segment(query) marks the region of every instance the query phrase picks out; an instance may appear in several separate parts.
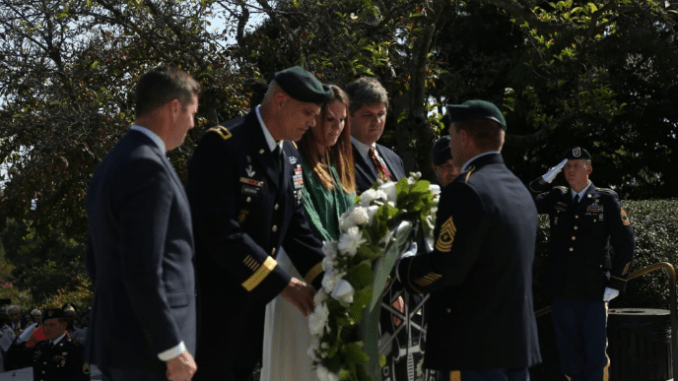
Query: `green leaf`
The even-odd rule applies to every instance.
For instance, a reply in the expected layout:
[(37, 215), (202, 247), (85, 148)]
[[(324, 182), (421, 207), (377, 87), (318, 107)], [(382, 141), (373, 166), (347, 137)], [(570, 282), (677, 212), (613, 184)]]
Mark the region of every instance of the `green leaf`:
[(367, 363), (369, 361), (369, 357), (364, 353), (362, 349), (363, 343), (361, 342), (353, 342), (351, 343), (347, 343), (343, 348), (346, 360), (353, 363), (362, 365)]
[(348, 271), (347, 277), (352, 286), (356, 289), (362, 289), (367, 286), (371, 285), (373, 278), (371, 265), (371, 261), (366, 260), (361, 263)]

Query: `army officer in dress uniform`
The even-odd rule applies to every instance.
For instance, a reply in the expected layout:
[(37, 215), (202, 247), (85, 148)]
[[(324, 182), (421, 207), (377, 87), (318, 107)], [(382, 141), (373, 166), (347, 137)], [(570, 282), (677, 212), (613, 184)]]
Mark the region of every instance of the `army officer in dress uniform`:
[[(573, 381), (596, 381), (607, 380), (608, 359), (606, 353), (607, 340), (606, 335), (607, 303), (625, 289), (633, 255), (635, 240), (628, 216), (622, 207), (617, 194), (610, 189), (596, 187), (589, 179), (592, 169), (591, 156), (587, 150), (577, 146), (566, 150), (563, 161), (529, 185), (536, 194), (548, 190), (549, 184), (563, 168), (569, 188), (557, 186), (535, 197), (539, 213), (548, 213), (550, 217), (551, 236), (549, 240), (549, 254), (548, 285), (552, 298), (552, 315), (561, 364), (562, 372)], [(610, 242), (614, 248), (615, 256), (612, 260), (609, 252)]]
[[(297, 66), (276, 73), (261, 104), (229, 129), (222, 126), (211, 128), (200, 141), (189, 163), (188, 195), (194, 221), (196, 240), (196, 270), (199, 287), (199, 326), (197, 358), (198, 371), (194, 380), (249, 380), (260, 354), (263, 337), (265, 305), (279, 294), (299, 308), (305, 316), (312, 311), (314, 290), (311, 284), (320, 287), (323, 255), (320, 242), (314, 235), (307, 221), (302, 204), (303, 181), (300, 157), (292, 142), (298, 140), (309, 128), (313, 128), (322, 103), (329, 99), (331, 91), (307, 71)], [(304, 279), (293, 278), (278, 265), (275, 258), (282, 246)]]
[(63, 310), (57, 308), (46, 310), (43, 319), (45, 340), (40, 342), (36, 345), (33, 357), (33, 381), (90, 381), (89, 365), (83, 362), (84, 347), (76, 341), (72, 341), (67, 335), (68, 318)]
[(418, 293), (430, 293), (429, 320), (424, 367), (442, 371), (443, 381), (457, 379), (461, 370), (461, 381), (530, 380), (528, 368), (541, 362), (531, 288), (537, 224), (537, 211), (529, 192), (523, 184), (505, 165), (500, 152), (504, 142), (506, 123), (501, 111), (492, 103), (480, 100), (471, 100), (459, 105), (448, 105), (450, 144), (453, 160), (462, 166), (462, 173), (442, 190), (434, 233), (436, 239), (434, 251), (402, 259), (398, 267), (398, 276), (408, 288)]

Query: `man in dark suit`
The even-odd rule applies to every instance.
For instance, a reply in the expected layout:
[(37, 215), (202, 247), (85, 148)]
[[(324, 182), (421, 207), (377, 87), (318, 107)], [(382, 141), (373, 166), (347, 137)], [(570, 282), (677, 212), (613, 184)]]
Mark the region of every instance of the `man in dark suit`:
[[(291, 141), (299, 140), (304, 133), (315, 125), (315, 118), (320, 112), (320, 106), (332, 93), (311, 74), (298, 66), (277, 72), (261, 104), (237, 123), (211, 128), (202, 138), (189, 162), (188, 194), (195, 222), (196, 242), (196, 268), (199, 285), (199, 335), (196, 359), (199, 367), (195, 380), (249, 380), (260, 356), (263, 337), (265, 305), (279, 294), (299, 308), (305, 316), (313, 310), (314, 285), (320, 287), (323, 255), (320, 242), (314, 235), (307, 221), (302, 204), (303, 178), (299, 155)], [(275, 259), (282, 246), (285, 250), (304, 280), (292, 277), (278, 265)], [(215, 312), (215, 308), (227, 308), (228, 314)]]
[(386, 119), (388, 104), (387, 92), (377, 79), (369, 77), (363, 77), (350, 82), (345, 89), (350, 98), (351, 130), (357, 187), (359, 193), (368, 189), (380, 178), (394, 181), (398, 181), (405, 176), (405, 172), (402, 159), (396, 153), (384, 146), (376, 143), (380, 138), (384, 130)]
[[(550, 214), (549, 262), (547, 276), (551, 300), (553, 323), (563, 373), (573, 381), (603, 380), (608, 371), (609, 360), (606, 354), (607, 340), (606, 333), (607, 303), (624, 291), (629, 274), (635, 243), (634, 235), (629, 218), (620, 203), (618, 194), (609, 188), (598, 188), (588, 179), (592, 170), (591, 155), (586, 149), (576, 146), (567, 150), (562, 161), (545, 175), (533, 181), (529, 187), (537, 194), (536, 203), (539, 213)], [(563, 168), (569, 188), (558, 186), (551, 188), (549, 184)], [(613, 261), (609, 252), (610, 242), (614, 248), (615, 256)]]
[(443, 380), (452, 378), (452, 371), (461, 371), (461, 380), (529, 380), (529, 367), (541, 362), (531, 288), (537, 226), (537, 211), (529, 192), (519, 179), (505, 166), (500, 151), (504, 141), (506, 122), (500, 110), (490, 102), (475, 100), (448, 107), (450, 142), (453, 160), (463, 165), (461, 174), (442, 191), (434, 234), (436, 238), (433, 252), (403, 258), (398, 267), (398, 275), (408, 288), (419, 293), (430, 293), (429, 325), (424, 367), (442, 370)]
[(67, 336), (68, 318), (63, 310), (56, 308), (45, 310), (44, 329), (45, 340), (37, 344), (33, 353), (33, 381), (90, 381), (90, 366), (84, 362), (84, 349), (81, 344)]
[(182, 185), (165, 153), (179, 147), (190, 129), (194, 127), (194, 118), (198, 108), (199, 85), (191, 76), (175, 68), (159, 67), (148, 72), (140, 79), (136, 92), (136, 122), (126, 134), (104, 158), (95, 171), (86, 200), (89, 225), (89, 234), (86, 260), (88, 271), (93, 280), (95, 292), (86, 348), (90, 362), (99, 366), (105, 380), (189, 380), (197, 369), (191, 353), (195, 352), (196, 330), (195, 282), (192, 261), (194, 250), (190, 208)]

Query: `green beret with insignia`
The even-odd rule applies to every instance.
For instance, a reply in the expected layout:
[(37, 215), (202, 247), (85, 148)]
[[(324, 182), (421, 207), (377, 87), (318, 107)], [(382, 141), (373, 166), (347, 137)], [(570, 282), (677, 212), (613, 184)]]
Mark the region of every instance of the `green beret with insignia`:
[(485, 119), (497, 122), (505, 131), (507, 128), (506, 121), (502, 113), (497, 106), (490, 102), (482, 100), (469, 100), (461, 104), (447, 106), (447, 117), (450, 122), (455, 122), (469, 120)]
[(302, 102), (321, 104), (325, 103), (331, 98), (332, 93), (329, 87), (321, 83), (313, 74), (298, 66), (295, 66), (276, 73), (274, 77), (275, 82), (289, 95), (293, 98)]
[(452, 158), (450, 146), (451, 138), (449, 135), (447, 135), (440, 138), (434, 145), (432, 152), (432, 160), (433, 164), (437, 166), (441, 165), (446, 164), (447, 160)]
[(589, 152), (585, 149), (579, 146), (574, 146), (565, 151), (563, 158), (570, 160), (587, 159), (591, 159), (591, 156)]

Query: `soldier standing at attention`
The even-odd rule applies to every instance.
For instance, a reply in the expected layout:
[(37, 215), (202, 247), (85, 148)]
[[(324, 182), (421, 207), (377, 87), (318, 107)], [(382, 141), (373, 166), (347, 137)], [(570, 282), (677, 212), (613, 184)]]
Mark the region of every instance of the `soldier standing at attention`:
[[(331, 97), (331, 90), (319, 82), (310, 72), (296, 66), (276, 73), (261, 104), (238, 122), (212, 128), (203, 136), (188, 164), (188, 196), (191, 207), (196, 236), (196, 272), (199, 286), (197, 371), (194, 381), (228, 380), (243, 381), (250, 379), (261, 352), (263, 338), (265, 305), (279, 294), (295, 306), (306, 316), (313, 311), (314, 286), (320, 287), (323, 255), (320, 243), (309, 226), (302, 203), (303, 176), (299, 153), (292, 142), (299, 140), (307, 130), (314, 127), (322, 105)], [(276, 257), (282, 247), (304, 279), (291, 277), (287, 271), (277, 264)]]
[(68, 324), (68, 319), (64, 311), (58, 308), (45, 310), (43, 322), (46, 340), (39, 342), (36, 346), (33, 358), (33, 381), (90, 381), (90, 367), (83, 361), (84, 347), (76, 341), (72, 341), (66, 334), (66, 328)]
[[(533, 192), (544, 192), (563, 167), (569, 188), (557, 186), (535, 198), (539, 213), (548, 213), (550, 217), (549, 261), (547, 277), (549, 281), (548, 287), (552, 297), (552, 315), (562, 372), (572, 381), (599, 381), (608, 379), (609, 359), (606, 354), (607, 339), (606, 335), (607, 303), (625, 289), (634, 250), (635, 240), (628, 216), (621, 205), (617, 193), (608, 188), (596, 188), (588, 178), (592, 171), (591, 156), (587, 150), (577, 146), (567, 150), (562, 161), (543, 176), (533, 181), (530, 186)], [(610, 242), (614, 248), (615, 258), (611, 259), (609, 251)]]

